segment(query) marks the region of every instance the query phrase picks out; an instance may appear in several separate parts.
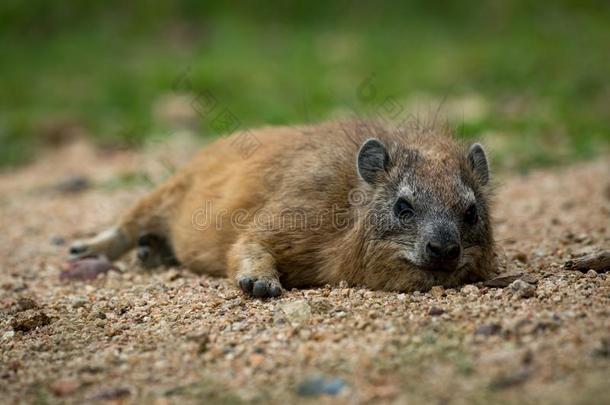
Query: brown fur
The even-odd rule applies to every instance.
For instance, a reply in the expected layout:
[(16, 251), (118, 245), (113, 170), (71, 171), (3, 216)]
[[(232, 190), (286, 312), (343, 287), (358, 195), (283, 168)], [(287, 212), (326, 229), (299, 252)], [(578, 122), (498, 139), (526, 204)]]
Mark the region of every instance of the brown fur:
[[(243, 276), (286, 288), (329, 284), (336, 285), (341, 281), (374, 289), (400, 291), (425, 290), (436, 284), (451, 286), (470, 280), (485, 278), (493, 272), (494, 249), (489, 218), (489, 189), (477, 184), (476, 175), (467, 163), (465, 146), (455, 141), (445, 128), (431, 127), (393, 128), (388, 125), (364, 121), (352, 121), (314, 126), (264, 128), (251, 132), (261, 144), (248, 158), (235, 146), (235, 135), (221, 139), (204, 149), (181, 171), (126, 213), (113, 230), (81, 244), (80, 254), (102, 253), (114, 260), (134, 247), (139, 236), (144, 233), (159, 234), (169, 240), (179, 261), (193, 271), (219, 276), (227, 275), (238, 283)], [(360, 147), (367, 138), (376, 138), (386, 145), (392, 162), (387, 179), (400, 178), (409, 167), (424, 185), (423, 189), (448, 208), (458, 203), (451, 181), (457, 175), (473, 190), (483, 206), (484, 232), (476, 236), (481, 242), (471, 249), (472, 264), (451, 274), (426, 271), (397, 259), (397, 244), (390, 239), (380, 238), (375, 227), (367, 226), (367, 219), (389, 196), (384, 196), (389, 188), (379, 190), (362, 180), (356, 168), (356, 159)], [(239, 227), (231, 223), (231, 216), (240, 216)], [(222, 224), (216, 222), (216, 218), (222, 218)]]

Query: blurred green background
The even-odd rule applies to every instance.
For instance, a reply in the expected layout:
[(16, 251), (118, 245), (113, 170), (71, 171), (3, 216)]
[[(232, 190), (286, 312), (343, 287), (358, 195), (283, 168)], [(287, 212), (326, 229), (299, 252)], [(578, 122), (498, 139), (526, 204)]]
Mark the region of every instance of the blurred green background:
[[(138, 145), (151, 136), (170, 136), (182, 124), (203, 136), (216, 136), (225, 129), (216, 124), (215, 115), (229, 110), (242, 128), (268, 124), (294, 124), (344, 116), (350, 113), (393, 115), (399, 110), (405, 119), (407, 110), (423, 116), (441, 107), (441, 116), (450, 118), (461, 136), (481, 138), (492, 149), (496, 165), (520, 170), (594, 157), (610, 149), (610, 3), (603, 1), (477, 1), (335, 2), (311, 1), (297, 5), (275, 1), (247, 1), (231, 8), (223, 2), (175, 1), (29, 1), (3, 0), (0, 5), (0, 166), (7, 168), (31, 160), (45, 146), (62, 141), (67, 133), (84, 133), (103, 145)], [(193, 107), (210, 107), (213, 98), (215, 108), (208, 114), (193, 114)]]

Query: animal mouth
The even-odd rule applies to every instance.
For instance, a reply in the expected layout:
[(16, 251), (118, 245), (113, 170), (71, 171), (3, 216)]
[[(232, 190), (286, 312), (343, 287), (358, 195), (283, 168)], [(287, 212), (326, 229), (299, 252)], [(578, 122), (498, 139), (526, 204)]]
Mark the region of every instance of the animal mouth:
[(445, 260), (440, 261), (436, 260), (431, 261), (425, 261), (417, 267), (423, 270), (435, 274), (450, 274), (455, 272), (459, 270), (462, 263), (458, 260), (445, 261)]
[(429, 273), (440, 276), (452, 274), (453, 272), (457, 271), (462, 267), (454, 266), (443, 266), (436, 264), (426, 264), (428, 263), (421, 264), (415, 263), (407, 258), (401, 257), (402, 262), (406, 264), (410, 267), (414, 267), (423, 272)]

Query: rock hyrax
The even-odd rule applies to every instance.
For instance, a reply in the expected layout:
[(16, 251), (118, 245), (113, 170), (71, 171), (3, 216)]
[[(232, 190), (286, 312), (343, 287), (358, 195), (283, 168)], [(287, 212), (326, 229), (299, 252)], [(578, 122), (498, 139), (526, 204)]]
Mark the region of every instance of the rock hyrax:
[(311, 126), (264, 128), (246, 133), (254, 147), (244, 152), (240, 133), (219, 140), (204, 149), (184, 168), (125, 213), (115, 226), (91, 239), (78, 242), (70, 248), (74, 257), (104, 255), (113, 261), (135, 247), (144, 263), (169, 264), (176, 260), (195, 272), (230, 277), (245, 293), (258, 297), (278, 296), (284, 288), (346, 283), (380, 290), (403, 291), (425, 290), (435, 285), (451, 286), (486, 278), (494, 272), (494, 244), (490, 222), (489, 166), (485, 153), (479, 143), (467, 147), (454, 139), (448, 130), (435, 126), (403, 129), (372, 121), (352, 121)]

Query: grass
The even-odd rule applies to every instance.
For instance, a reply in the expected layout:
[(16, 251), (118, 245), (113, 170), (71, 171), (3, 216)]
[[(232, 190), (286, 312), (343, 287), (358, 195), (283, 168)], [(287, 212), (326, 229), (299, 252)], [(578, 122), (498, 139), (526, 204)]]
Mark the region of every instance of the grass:
[[(138, 144), (152, 136), (171, 133), (173, 128), (153, 114), (155, 103), (163, 97), (177, 93), (210, 94), (218, 101), (214, 113), (199, 119), (197, 132), (204, 136), (216, 136), (223, 129), (213, 123), (215, 114), (227, 109), (239, 120), (240, 127), (320, 121), (350, 112), (389, 115), (387, 106), (406, 110), (423, 98), (422, 110), (435, 110), (439, 105), (450, 106), (448, 114), (463, 137), (482, 138), (493, 148), (497, 166), (522, 169), (588, 158), (607, 152), (610, 139), (610, 81), (606, 80), (610, 65), (610, 7), (593, 3), (580, 8), (565, 0), (557, 6), (526, 6), (515, 0), (492, 7), (449, 2), (445, 10), (422, 8), (419, 3), (393, 11), (392, 7), (341, 9), (337, 7), (322, 16), (315, 3), (311, 14), (294, 16), (283, 9), (270, 16), (249, 12), (229, 12), (221, 8), (209, 12), (196, 9), (191, 17), (160, 6), (159, 15), (150, 16), (137, 8), (125, 17), (99, 12), (75, 17), (64, 25), (57, 23), (38, 33), (34, 22), (20, 23), (15, 14), (5, 13), (13, 23), (0, 34), (0, 47), (3, 51), (0, 73), (0, 166), (11, 166), (33, 159), (51, 135), (72, 124), (82, 128), (101, 144)], [(29, 27), (28, 35), (22, 35), (23, 27)]]

